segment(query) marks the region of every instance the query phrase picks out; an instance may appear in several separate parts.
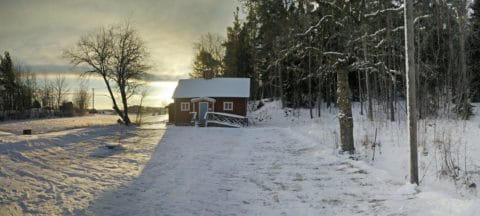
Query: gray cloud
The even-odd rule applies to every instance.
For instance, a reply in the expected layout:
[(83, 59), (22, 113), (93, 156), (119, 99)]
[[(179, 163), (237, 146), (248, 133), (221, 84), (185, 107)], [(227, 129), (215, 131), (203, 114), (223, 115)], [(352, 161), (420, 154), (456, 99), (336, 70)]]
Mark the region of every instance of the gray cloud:
[(0, 51), (7, 50), (14, 56), (26, 64), (31, 65), (33, 69), (39, 68), (43, 70), (63, 70), (68, 68), (68, 61), (61, 58), (62, 50), (72, 46), (84, 34), (100, 26), (123, 22), (130, 18), (146, 42), (152, 57), (152, 63), (156, 66), (152, 73), (157, 78), (174, 79), (187, 76), (191, 69), (191, 62), (193, 57), (192, 44), (200, 35), (210, 32), (224, 35), (226, 27), (233, 21), (233, 12), (238, 4), (237, 0), (141, 0), (133, 1), (105, 0), (59, 1), (49, 0), (36, 1), (16, 0), (0, 0)]

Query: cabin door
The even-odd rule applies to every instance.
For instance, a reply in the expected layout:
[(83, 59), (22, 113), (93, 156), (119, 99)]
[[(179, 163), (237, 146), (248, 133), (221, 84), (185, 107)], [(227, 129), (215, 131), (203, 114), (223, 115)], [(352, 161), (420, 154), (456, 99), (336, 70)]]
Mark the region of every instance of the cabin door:
[(204, 122), (205, 120), (205, 114), (208, 110), (208, 102), (199, 102), (199, 118), (201, 122)]

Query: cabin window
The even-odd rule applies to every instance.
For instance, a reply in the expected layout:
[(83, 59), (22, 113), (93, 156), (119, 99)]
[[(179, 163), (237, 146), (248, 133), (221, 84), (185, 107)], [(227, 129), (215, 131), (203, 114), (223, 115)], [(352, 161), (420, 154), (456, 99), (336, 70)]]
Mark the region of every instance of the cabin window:
[(188, 102), (182, 102), (181, 105), (181, 111), (190, 111), (190, 103)]
[(233, 111), (233, 102), (223, 102), (223, 110), (226, 111)]

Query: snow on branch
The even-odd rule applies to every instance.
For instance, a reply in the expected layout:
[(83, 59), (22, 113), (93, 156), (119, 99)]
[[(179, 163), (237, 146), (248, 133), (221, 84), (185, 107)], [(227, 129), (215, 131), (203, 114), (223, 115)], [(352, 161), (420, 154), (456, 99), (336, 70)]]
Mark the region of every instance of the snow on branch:
[(404, 26), (399, 26), (397, 27), (392, 30), (392, 32), (403, 31), (404, 30)]
[(368, 72), (376, 72), (379, 70), (376, 67), (376, 65), (371, 63), (370, 61), (360, 60), (361, 61), (357, 61), (352, 64), (351, 67), (357, 70)]
[(397, 8), (389, 8), (381, 10), (378, 10), (374, 12), (367, 14), (364, 15), (365, 18), (367, 18), (379, 15), (380, 14), (382, 14), (388, 12), (403, 12), (403, 7), (404, 9), (403, 5)]
[(432, 15), (430, 14), (425, 14), (427, 15), (420, 16), (415, 18), (414, 20), (414, 24), (421, 20), (422, 19), (424, 19), (432, 17)]
[[(383, 28), (378, 30), (372, 34), (368, 35), (363, 35), (360, 37), (359, 37), (352, 41), (355, 42), (357, 42), (364, 39), (365, 38), (375, 38), (380, 34), (385, 32), (388, 30), (385, 28)], [(399, 26), (395, 28), (390, 31), (395, 33), (401, 30), (403, 31), (404, 27), (405, 26)], [(382, 45), (384, 41), (380, 41), (377, 45), (376, 48), (377, 48), (381, 45)]]
[(345, 54), (343, 53), (331, 51), (327, 52), (322, 53), (325, 55), (342, 56)]
[(388, 68), (388, 66), (384, 63), (386, 62), (377, 62), (375, 65), (382, 67), (383, 67), (384, 71), (388, 73), (388, 74), (392, 76), (395, 75), (400, 75), (398, 76), (405, 75), (400, 71)]
[(376, 32), (368, 36), (372, 38), (377, 36), (381, 33), (385, 32), (386, 30), (386, 28), (383, 28), (376, 31)]
[(323, 16), (316, 25), (312, 26), (303, 33), (297, 35), (300, 36), (304, 36), (308, 34), (313, 30), (319, 27), (320, 27), (321, 24), (326, 20), (328, 19), (326, 18), (333, 18), (333, 16), (331, 15), (325, 15), (327, 16)]
[(378, 43), (376, 44), (378, 45), (375, 45), (376, 50), (377, 49), (385, 43), (385, 39), (383, 39)]
[(317, 3), (320, 4), (324, 5), (337, 10), (339, 12), (343, 12), (342, 8), (339, 7), (332, 2), (325, 1), (321, 0), (317, 0)]

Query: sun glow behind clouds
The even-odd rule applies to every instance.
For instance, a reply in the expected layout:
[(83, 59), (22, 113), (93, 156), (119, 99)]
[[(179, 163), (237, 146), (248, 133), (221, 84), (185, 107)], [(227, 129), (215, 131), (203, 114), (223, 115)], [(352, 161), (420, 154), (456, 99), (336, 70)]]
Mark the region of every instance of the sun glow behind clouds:
[[(192, 69), (191, 65), (194, 55), (192, 44), (199, 39), (200, 35), (211, 33), (224, 35), (227, 27), (232, 24), (235, 8), (242, 5), (237, 1), (213, 0), (139, 0), (135, 1), (121, 0), (106, 0), (102, 1), (90, 0), (65, 1), (51, 0), (36, 1), (0, 0), (0, 52), (7, 51), (21, 62), (31, 67), (32, 71), (37, 73), (37, 81), (41, 86), (45, 80), (54, 80), (59, 72), (65, 76), (70, 89), (67, 100), (71, 100), (80, 83), (84, 83), (93, 97), (90, 102), (89, 107), (94, 105), (96, 109), (112, 109), (112, 101), (102, 79), (96, 76), (89, 76), (87, 80), (79, 79), (77, 74), (89, 69), (81, 68), (73, 68), (68, 59), (62, 57), (63, 50), (72, 48), (82, 36), (102, 26), (118, 24), (130, 19), (132, 24), (138, 31), (145, 43), (151, 56), (148, 63), (153, 65), (151, 83), (145, 85), (149, 92), (143, 101), (142, 106), (164, 106), (173, 101), (172, 96), (178, 79), (187, 78)], [(140, 95), (134, 95), (129, 102), (131, 106), (140, 104)], [(72, 70), (76, 73), (63, 73)]]
[(155, 81), (153, 82), (149, 82), (148, 84), (149, 90), (149, 94), (148, 92), (145, 101), (147, 106), (165, 106), (172, 102), (173, 102), (172, 96), (175, 89), (178, 83), (178, 81)]
[[(142, 106), (155, 107), (164, 107), (173, 102), (172, 96), (175, 89), (179, 81), (153, 81), (151, 82), (147, 82), (143, 88), (147, 90), (147, 94), (142, 102)], [(111, 100), (106, 89), (101, 89), (96, 95), (96, 100), (101, 99), (99, 106), (100, 106), (100, 109), (111, 109)], [(129, 106), (140, 105), (141, 97), (141, 92), (137, 92), (136, 94), (131, 97), (128, 101)], [(121, 98), (117, 98), (117, 102), (119, 102)]]
[[(224, 35), (227, 27), (232, 24), (235, 8), (241, 4), (237, 1), (215, 0), (138, 0), (134, 1), (124, 0), (106, 0), (102, 1), (90, 0), (64, 1), (53, 0), (33, 1), (11, 0), (0, 0), (0, 52), (9, 51), (12, 56), (16, 56), (20, 61), (32, 67), (33, 71), (38, 67), (51, 71), (56, 66), (66, 67), (71, 66), (68, 59), (62, 58), (63, 50), (72, 48), (82, 36), (102, 26), (122, 23), (129, 19), (132, 25), (139, 33), (151, 55), (151, 63), (157, 71), (156, 75), (161, 76), (168, 73), (168, 80), (179, 78), (186, 78), (191, 70), (191, 63), (194, 56), (192, 45), (200, 36), (209, 32)], [(42, 67), (47, 65), (52, 67)]]

